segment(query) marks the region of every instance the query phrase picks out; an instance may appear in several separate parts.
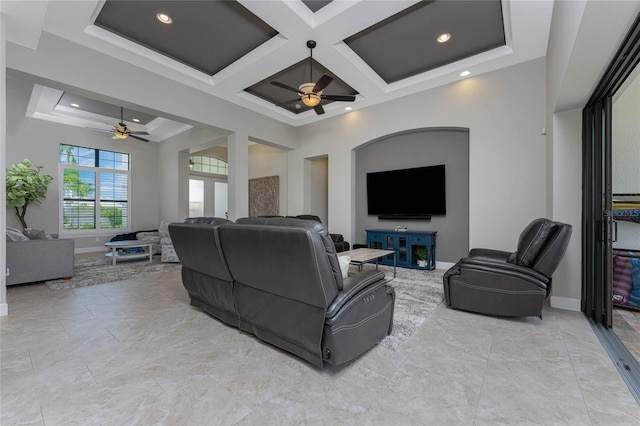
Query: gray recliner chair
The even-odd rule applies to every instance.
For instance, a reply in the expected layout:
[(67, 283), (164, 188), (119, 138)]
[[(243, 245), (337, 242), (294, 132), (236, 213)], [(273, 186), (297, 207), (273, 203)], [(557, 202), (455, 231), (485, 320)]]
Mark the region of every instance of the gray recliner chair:
[(571, 225), (540, 218), (530, 223), (520, 235), (516, 253), (487, 249), (474, 249), (445, 273), (443, 278), (444, 292), (447, 306), (461, 310), (485, 314), (511, 317), (516, 316), (541, 316), (544, 304), (551, 291), (551, 276), (561, 261), (569, 243), (572, 231)]
[[(350, 250), (350, 242), (345, 241), (342, 234), (330, 233), (329, 235), (333, 242), (336, 250), (336, 252), (341, 252)], [(304, 220), (309, 220), (316, 221), (322, 223), (321, 219), (315, 215), (297, 215), (296, 218)]]

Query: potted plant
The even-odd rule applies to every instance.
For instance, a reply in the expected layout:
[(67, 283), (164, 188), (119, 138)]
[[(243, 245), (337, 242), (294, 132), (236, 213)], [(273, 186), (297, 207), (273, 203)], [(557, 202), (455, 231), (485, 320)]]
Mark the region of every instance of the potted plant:
[(427, 256), (427, 252), (426, 247), (418, 247), (414, 250), (415, 256), (416, 254), (417, 263), (419, 267), (426, 267), (427, 265), (427, 260), (426, 262)]
[(7, 206), (13, 206), (22, 226), (26, 229), (28, 227), (25, 218), (28, 206), (32, 204), (39, 204), (45, 199), (48, 185), (54, 178), (50, 175), (41, 173), (43, 166), (36, 166), (32, 169), (32, 161), (25, 159), (17, 164), (13, 164), (11, 168), (6, 170), (6, 202)]

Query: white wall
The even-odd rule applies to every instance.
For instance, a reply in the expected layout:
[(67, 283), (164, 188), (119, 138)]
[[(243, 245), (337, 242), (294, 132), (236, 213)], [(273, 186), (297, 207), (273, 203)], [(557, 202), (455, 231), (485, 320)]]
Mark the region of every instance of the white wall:
[[(5, 171), (6, 163), (5, 158), (6, 136), (6, 59), (5, 55), (6, 39), (6, 18), (2, 11), (1, 1), (0, 4), (0, 181), (5, 182)], [(4, 316), (8, 314), (8, 307), (6, 297), (6, 277), (4, 272), (6, 271), (6, 238), (0, 241), (0, 316)], [(4, 184), (0, 190), (0, 233), (6, 233), (6, 188)]]
[(251, 137), (295, 149), (295, 129), (290, 126), (220, 99), (181, 83), (148, 71), (112, 57), (43, 32), (36, 51), (11, 43), (7, 43), (7, 66), (23, 73), (27, 73), (43, 84), (64, 90), (70, 89), (79, 94), (85, 94), (109, 102), (117, 102), (122, 105), (143, 106), (140, 110), (198, 126), (202, 125), (225, 129), (229, 132), (241, 131)]
[[(7, 167), (28, 157), (36, 165), (44, 166), (43, 172), (51, 175), (55, 178), (49, 185), (46, 198), (42, 204), (30, 206), (25, 219), (30, 227), (44, 229), (48, 232), (64, 234), (60, 228), (59, 195), (59, 147), (61, 143), (116, 151), (130, 154), (131, 166), (131, 186), (130, 225), (131, 231), (155, 229), (159, 226), (158, 157), (157, 144), (132, 140), (112, 140), (108, 134), (72, 126), (26, 117), (26, 110), (33, 84), (11, 76), (7, 80), (6, 96), (9, 104), (5, 156)], [(88, 237), (75, 238), (77, 250), (101, 246), (120, 231), (108, 231)], [(6, 225), (21, 228), (20, 224), (12, 208), (6, 210)]]
[(572, 111), (557, 113), (553, 115), (553, 207), (551, 216), (554, 220), (573, 225), (573, 231), (569, 246), (563, 260), (556, 271), (553, 277), (551, 305), (555, 307), (579, 311), (581, 296), (581, 240), (582, 194), (582, 112), (580, 108)]
[(249, 145), (248, 154), (248, 177), (251, 179), (272, 176), (279, 176), (279, 215), (286, 216), (287, 214), (288, 177), (287, 166), (287, 157), (288, 155), (286, 150), (276, 148), (260, 144)]
[(640, 1), (614, 1), (576, 0), (554, 2), (553, 18), (551, 24), (547, 57), (547, 131), (548, 157), (547, 192), (548, 200), (547, 213), (551, 218), (571, 224), (573, 228), (572, 240), (565, 256), (554, 277), (551, 306), (579, 311), (582, 291), (581, 270), (581, 227), (582, 167), (581, 163), (582, 125), (581, 111), (589, 98), (640, 10)]
[(470, 162), (470, 247), (486, 247), (514, 251), (519, 233), (534, 218), (544, 216), (546, 209), (546, 192), (545, 187), (546, 165), (545, 139), (540, 133), (545, 123), (545, 59), (539, 59), (505, 69), (471, 78), (394, 101), (350, 113), (299, 129), (299, 148), (289, 153), (289, 211), (300, 211), (304, 199), (303, 168), (305, 158), (327, 155), (329, 159), (329, 222), (333, 233), (341, 233), (354, 242), (353, 169), (352, 150), (360, 145), (387, 135), (413, 129), (433, 127), (469, 128)]

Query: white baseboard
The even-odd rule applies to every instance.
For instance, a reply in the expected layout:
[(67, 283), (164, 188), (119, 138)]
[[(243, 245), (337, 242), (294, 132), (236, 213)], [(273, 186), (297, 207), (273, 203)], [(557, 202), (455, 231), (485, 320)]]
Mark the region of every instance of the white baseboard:
[(453, 266), (455, 265), (455, 263), (449, 262), (444, 262), (436, 261), (436, 269), (443, 269), (447, 270)]
[(579, 299), (569, 298), (563, 297), (551, 296), (550, 300), (550, 304), (552, 308), (562, 309), (577, 312), (581, 312), (581, 302)]
[(96, 247), (92, 247), (78, 248), (74, 249), (74, 253), (78, 254), (79, 253), (84, 253), (101, 252), (105, 252), (108, 250), (103, 246), (100, 246)]
[(0, 316), (7, 316), (8, 314), (8, 304), (6, 303), (1, 303), (0, 306)]

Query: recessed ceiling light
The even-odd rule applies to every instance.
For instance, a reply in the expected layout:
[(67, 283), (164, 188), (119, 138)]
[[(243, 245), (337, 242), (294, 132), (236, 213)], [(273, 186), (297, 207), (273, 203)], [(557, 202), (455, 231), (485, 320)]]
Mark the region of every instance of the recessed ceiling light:
[(72, 107), (79, 108), (80, 105), (76, 103), (72, 103), (70, 104)]
[(133, 118), (133, 121), (135, 122), (139, 122), (141, 121), (137, 118)]
[(450, 40), (451, 36), (451, 34), (447, 33), (443, 33), (437, 37), (437, 41), (440, 43), (444, 43)]
[(460, 73), (460, 76), (463, 77), (469, 76), (471, 73), (471, 72), (467, 70), (468, 71), (464, 71)]
[(164, 13), (157, 13), (156, 16), (159, 21), (165, 24), (170, 24), (173, 22), (172, 18), (168, 15)]
[(349, 107), (345, 107), (346, 112), (347, 111), (351, 111), (352, 109), (352, 107), (348, 106)]

